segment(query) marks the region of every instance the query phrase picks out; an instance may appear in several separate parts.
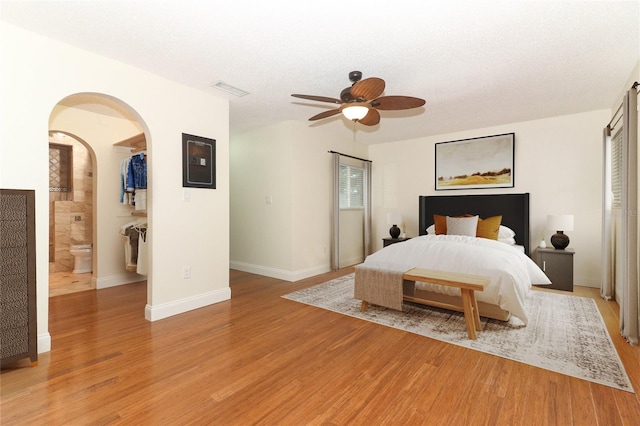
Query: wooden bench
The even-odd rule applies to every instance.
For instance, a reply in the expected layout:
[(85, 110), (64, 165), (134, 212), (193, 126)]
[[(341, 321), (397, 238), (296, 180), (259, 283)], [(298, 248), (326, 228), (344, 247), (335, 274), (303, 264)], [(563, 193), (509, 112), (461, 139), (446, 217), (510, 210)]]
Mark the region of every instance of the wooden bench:
[[(460, 289), (462, 298), (462, 306), (430, 301), (407, 295), (403, 295), (403, 300), (434, 306), (446, 309), (450, 309), (464, 312), (465, 320), (469, 338), (475, 340), (477, 339), (476, 331), (480, 331), (481, 327), (477, 301), (475, 295), (475, 291), (483, 291), (486, 286), (490, 283), (490, 277), (474, 275), (441, 271), (418, 268), (413, 268), (403, 274), (403, 280), (426, 282)], [(369, 302), (362, 301), (361, 307), (361, 311), (366, 311)]]

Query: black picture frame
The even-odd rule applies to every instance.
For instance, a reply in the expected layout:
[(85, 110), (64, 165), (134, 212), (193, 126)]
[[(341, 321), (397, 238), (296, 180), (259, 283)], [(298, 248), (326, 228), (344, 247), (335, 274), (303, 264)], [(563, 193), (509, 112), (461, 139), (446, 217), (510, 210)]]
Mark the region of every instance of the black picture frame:
[(472, 189), (511, 188), (515, 187), (514, 172), (515, 148), (515, 133), (510, 133), (435, 143), (435, 190)]
[(199, 136), (182, 133), (183, 167), (183, 187), (203, 188), (212, 189), (216, 189), (216, 140)]

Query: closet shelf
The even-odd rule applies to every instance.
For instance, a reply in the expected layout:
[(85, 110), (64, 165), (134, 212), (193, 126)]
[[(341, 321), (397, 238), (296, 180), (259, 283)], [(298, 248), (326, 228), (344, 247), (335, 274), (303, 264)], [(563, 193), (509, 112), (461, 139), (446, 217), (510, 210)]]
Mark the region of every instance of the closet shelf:
[(116, 143), (114, 143), (114, 146), (119, 146), (132, 148), (132, 152), (138, 152), (146, 150), (146, 139), (144, 133), (139, 134), (131, 137)]
[(135, 210), (131, 212), (132, 217), (133, 216), (141, 217), (145, 217), (147, 216), (147, 212), (142, 210)]

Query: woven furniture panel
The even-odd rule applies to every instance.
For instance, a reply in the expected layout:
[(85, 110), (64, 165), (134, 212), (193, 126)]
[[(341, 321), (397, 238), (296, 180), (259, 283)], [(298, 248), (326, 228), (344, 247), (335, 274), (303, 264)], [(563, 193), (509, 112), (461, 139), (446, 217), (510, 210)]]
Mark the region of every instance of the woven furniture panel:
[[(6, 277), (17, 276), (27, 277), (27, 257), (28, 253), (26, 245), (22, 247), (2, 247), (2, 253), (0, 263), (0, 275), (3, 279)], [(24, 289), (25, 293), (26, 289)]]
[(1, 189), (0, 195), (0, 360), (3, 364), (22, 358), (29, 357), (34, 365), (37, 364), (35, 268), (35, 200), (34, 191), (10, 190)]
[(0, 293), (0, 303), (6, 303), (18, 300), (24, 301), (26, 304), (28, 301), (28, 292), (24, 292), (24, 278), (18, 275), (12, 276), (2, 276), (2, 287)]
[(27, 203), (26, 196), (15, 194), (5, 194), (4, 192), (0, 198), (0, 221), (20, 221), (26, 224), (27, 210)]
[(29, 349), (28, 340), (23, 338), (24, 334), (28, 334), (28, 327), (19, 327), (21, 328), (4, 329), (0, 331), (0, 340), (1, 338), (3, 343), (0, 349), (0, 353), (3, 360), (13, 356), (16, 354), (27, 353)]
[(21, 246), (26, 247), (27, 243), (27, 237), (24, 231), (26, 224), (26, 220), (2, 220), (0, 223), (0, 248)]

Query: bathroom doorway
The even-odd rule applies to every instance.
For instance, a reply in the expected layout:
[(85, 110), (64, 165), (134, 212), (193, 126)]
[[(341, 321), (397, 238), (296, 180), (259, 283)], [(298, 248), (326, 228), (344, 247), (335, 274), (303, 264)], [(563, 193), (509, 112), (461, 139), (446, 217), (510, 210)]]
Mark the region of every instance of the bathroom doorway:
[(49, 297), (94, 289), (92, 277), (93, 265), (93, 222), (95, 201), (94, 190), (94, 155), (90, 146), (83, 140), (65, 131), (49, 131)]

